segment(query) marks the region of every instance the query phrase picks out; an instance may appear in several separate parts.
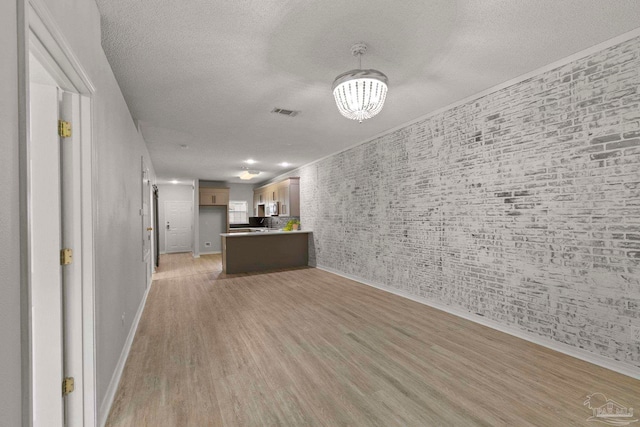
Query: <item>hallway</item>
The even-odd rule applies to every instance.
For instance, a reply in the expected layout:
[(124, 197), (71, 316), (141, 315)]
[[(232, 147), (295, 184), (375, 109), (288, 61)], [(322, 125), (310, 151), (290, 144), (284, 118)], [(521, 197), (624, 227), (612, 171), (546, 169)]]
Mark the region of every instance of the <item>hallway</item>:
[(111, 427), (170, 426), (349, 425), (369, 426), (496, 425), (584, 425), (592, 411), (583, 405), (588, 394), (599, 392), (628, 407), (638, 407), (639, 381), (590, 364), (414, 302), (313, 268), (252, 275), (227, 277), (222, 274), (219, 254), (193, 259), (190, 254), (162, 255), (160, 271), (156, 275), (107, 424)]

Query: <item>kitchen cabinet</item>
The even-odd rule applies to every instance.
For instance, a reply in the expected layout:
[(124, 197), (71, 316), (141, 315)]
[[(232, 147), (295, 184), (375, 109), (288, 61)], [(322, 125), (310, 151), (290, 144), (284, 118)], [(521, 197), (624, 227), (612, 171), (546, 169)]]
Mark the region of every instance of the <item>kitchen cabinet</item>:
[(254, 191), (253, 202), (253, 216), (260, 216), (258, 210), (259, 199), (259, 195)]
[(285, 190), (283, 194), (283, 199), (281, 203), (286, 205), (287, 212), (286, 216), (300, 217), (300, 194), (299, 177), (293, 177), (288, 179), (288, 185)]
[(258, 205), (262, 204), (266, 205), (273, 202), (279, 202), (279, 216), (300, 216), (300, 210), (299, 183), (299, 177), (291, 177), (282, 181), (265, 186), (254, 190), (254, 198), (255, 212), (259, 213)]
[(277, 199), (279, 203), (280, 207), (280, 216), (290, 216), (290, 208), (289, 204), (290, 196), (290, 187), (288, 182), (284, 182), (279, 184), (278, 183), (277, 192)]
[(199, 206), (227, 206), (229, 202), (229, 188), (211, 188), (201, 187), (199, 191)]
[[(260, 217), (264, 217), (266, 213), (265, 205), (267, 204), (266, 195), (266, 191), (262, 190), (254, 190), (254, 215)], [(259, 207), (260, 204), (263, 207)]]
[(263, 271), (291, 268), (307, 267), (309, 263), (309, 250), (308, 246), (310, 231), (283, 232), (229, 233), (221, 235), (222, 245), (222, 265), (225, 273), (230, 274)]

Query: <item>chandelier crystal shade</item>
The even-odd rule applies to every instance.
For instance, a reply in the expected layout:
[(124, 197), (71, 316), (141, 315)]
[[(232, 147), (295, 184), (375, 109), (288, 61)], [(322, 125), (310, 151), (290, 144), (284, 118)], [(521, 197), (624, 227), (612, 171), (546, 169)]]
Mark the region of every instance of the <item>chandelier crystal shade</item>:
[[(388, 79), (384, 74), (376, 70), (368, 69), (369, 70), (357, 69), (349, 71), (338, 76), (334, 81), (332, 88), (337, 107), (340, 112), (344, 117), (361, 122), (366, 119), (372, 118), (382, 110), (386, 97), (388, 87), (387, 85)], [(352, 54), (359, 57), (361, 63), (361, 57), (366, 50), (366, 46), (362, 42), (352, 46)]]

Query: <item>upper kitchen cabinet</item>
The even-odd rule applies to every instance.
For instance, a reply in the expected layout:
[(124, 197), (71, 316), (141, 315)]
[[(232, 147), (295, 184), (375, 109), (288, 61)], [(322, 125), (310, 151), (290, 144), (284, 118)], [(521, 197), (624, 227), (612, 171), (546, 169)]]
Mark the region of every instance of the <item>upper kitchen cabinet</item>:
[(293, 178), (289, 178), (278, 184), (278, 199), (280, 206), (280, 216), (300, 216), (300, 205), (299, 182), (298, 176)]
[(288, 182), (283, 182), (277, 185), (277, 200), (279, 203), (279, 212), (280, 216), (290, 216), (290, 208), (289, 204), (290, 196), (290, 186)]
[(201, 187), (199, 191), (199, 206), (227, 206), (229, 202), (229, 188), (211, 188)]
[(267, 202), (266, 197), (267, 192), (263, 189), (254, 190), (254, 201), (253, 205), (254, 209), (254, 216), (261, 217), (266, 217), (266, 206), (265, 206)]
[(277, 183), (267, 185), (254, 190), (254, 203), (256, 211), (259, 216), (265, 211), (265, 216), (269, 216), (269, 208), (264, 211), (260, 209), (260, 205), (267, 205), (276, 202), (278, 203), (279, 210), (278, 214), (281, 216), (300, 216), (299, 177), (291, 177)]
[(288, 187), (283, 194), (283, 199), (282, 203), (284, 203), (287, 211), (286, 216), (291, 216), (300, 217), (300, 188), (299, 177), (293, 177), (288, 179)]

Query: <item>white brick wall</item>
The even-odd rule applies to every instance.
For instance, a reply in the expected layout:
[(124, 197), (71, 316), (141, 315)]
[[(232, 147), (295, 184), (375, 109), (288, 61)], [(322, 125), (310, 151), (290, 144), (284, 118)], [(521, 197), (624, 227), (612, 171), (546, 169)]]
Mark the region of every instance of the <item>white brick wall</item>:
[(315, 232), (311, 257), (317, 264), (391, 288), (484, 316), (491, 320), (640, 367), (640, 39), (637, 38), (456, 107), (301, 169), (302, 226)]

